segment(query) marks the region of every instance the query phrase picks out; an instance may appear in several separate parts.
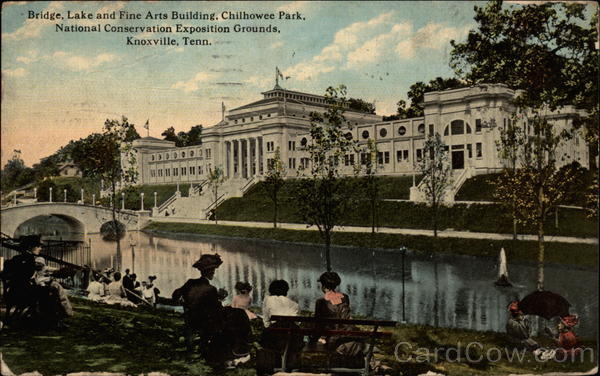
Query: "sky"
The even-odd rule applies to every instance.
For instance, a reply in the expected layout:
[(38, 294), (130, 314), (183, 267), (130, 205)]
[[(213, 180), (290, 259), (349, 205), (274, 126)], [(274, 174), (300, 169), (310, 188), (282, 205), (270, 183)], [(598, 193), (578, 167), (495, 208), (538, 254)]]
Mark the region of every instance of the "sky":
[[(142, 136), (146, 135), (143, 125), (149, 120), (151, 136), (157, 137), (171, 125), (178, 131), (186, 131), (194, 125), (212, 126), (221, 120), (221, 102), (228, 110), (262, 98), (261, 92), (273, 89), (277, 66), (288, 79), (280, 84), (288, 89), (323, 94), (327, 87), (342, 84), (348, 86), (348, 96), (374, 102), (379, 115), (394, 114), (398, 100), (405, 99), (409, 86), (415, 82), (454, 76), (449, 64), (450, 40), (462, 41), (475, 25), (473, 6), (485, 3), (461, 1), (367, 2), (342, 1), (248, 2), (24, 2), (2, 3), (2, 72), (1, 153), (2, 165), (19, 149), (26, 165), (32, 165), (70, 141), (101, 131), (105, 120), (126, 116)], [(157, 33), (134, 31), (130, 33), (57, 31), (56, 24), (88, 26), (153, 26), (213, 26), (230, 27), (231, 33), (196, 33), (190, 37), (209, 40), (210, 46), (184, 45), (183, 33)], [(275, 20), (224, 20), (221, 14), (226, 12), (275, 13)], [(168, 46), (143, 46), (127, 45), (127, 36), (141, 39), (174, 38), (180, 45)], [(219, 20), (173, 20), (172, 11), (214, 13)], [(116, 13), (116, 19), (66, 19), (68, 13)], [(280, 31), (259, 33), (233, 32), (235, 24), (243, 26), (275, 26)], [(60, 12), (64, 20), (28, 19), (29, 14), (46, 14)], [(300, 20), (278, 20), (279, 12), (302, 15)], [(141, 20), (118, 19), (120, 12), (143, 15)], [(167, 14), (169, 19), (146, 19), (147, 12)]]

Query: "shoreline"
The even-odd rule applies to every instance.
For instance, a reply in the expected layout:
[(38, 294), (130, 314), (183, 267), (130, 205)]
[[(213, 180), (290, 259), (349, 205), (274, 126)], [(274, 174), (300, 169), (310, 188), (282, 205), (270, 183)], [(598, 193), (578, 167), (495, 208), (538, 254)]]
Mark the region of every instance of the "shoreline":
[[(209, 224), (195, 224), (175, 222), (168, 223), (162, 222), (154, 222), (139, 231), (147, 234), (172, 238), (178, 236), (183, 236), (189, 239), (201, 239), (212, 238), (232, 240), (246, 239), (252, 241), (259, 241), (275, 243), (317, 246), (323, 244), (319, 242), (290, 239), (282, 239), (267, 232), (273, 230), (298, 234), (313, 235), (314, 231), (241, 227)], [(493, 259), (497, 258), (500, 247), (506, 247), (506, 243), (516, 242), (512, 241), (455, 238), (451, 240), (458, 243), (462, 241), (478, 243), (486, 242), (494, 248), (493, 254), (486, 249), (487, 253), (475, 254), (471, 252), (456, 252), (456, 249), (443, 251), (429, 249), (425, 250), (411, 245), (410, 243), (418, 243), (424, 237), (420, 235), (408, 235), (380, 234), (375, 235), (385, 235), (398, 238), (397, 241), (406, 241), (407, 254), (416, 254), (424, 256), (434, 256), (443, 258), (454, 257)], [(597, 256), (596, 251), (596, 262), (574, 263), (557, 262), (559, 260), (546, 261), (544, 265), (565, 268), (570, 270), (593, 271), (598, 271)], [(399, 252), (397, 247), (366, 246), (361, 244), (347, 244), (336, 242), (332, 239), (331, 247), (340, 248), (357, 249), (384, 252)], [(509, 255), (510, 263), (529, 266), (536, 265), (538, 261), (525, 258), (517, 251), (511, 252), (506, 248), (507, 253), (513, 253)], [(259, 231), (261, 236), (245, 236), (233, 235), (235, 229), (245, 229), (256, 232), (248, 235), (256, 235)], [(193, 230), (209, 230), (208, 232), (184, 231), (176, 229), (177, 225), (185, 225), (190, 228), (197, 227)], [(229, 234), (225, 235), (216, 231), (209, 231), (215, 229), (232, 229)], [(448, 242), (446, 238), (430, 238), (439, 243)], [(357, 236), (368, 237), (368, 234), (360, 233), (345, 233)], [(570, 248), (575, 248), (582, 245), (565, 244)], [(521, 244), (533, 241), (515, 241)], [(161, 226), (165, 229), (151, 228)], [(550, 246), (546, 244), (547, 251)]]

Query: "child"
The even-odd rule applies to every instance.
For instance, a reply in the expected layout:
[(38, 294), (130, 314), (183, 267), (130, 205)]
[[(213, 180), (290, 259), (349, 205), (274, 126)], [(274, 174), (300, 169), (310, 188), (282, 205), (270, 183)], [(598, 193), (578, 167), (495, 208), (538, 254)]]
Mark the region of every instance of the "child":
[(249, 319), (250, 320), (255, 319), (258, 317), (248, 309), (252, 302), (252, 298), (250, 294), (252, 287), (249, 283), (245, 282), (237, 282), (234, 287), (237, 293), (232, 299), (231, 307), (236, 308), (244, 309)]

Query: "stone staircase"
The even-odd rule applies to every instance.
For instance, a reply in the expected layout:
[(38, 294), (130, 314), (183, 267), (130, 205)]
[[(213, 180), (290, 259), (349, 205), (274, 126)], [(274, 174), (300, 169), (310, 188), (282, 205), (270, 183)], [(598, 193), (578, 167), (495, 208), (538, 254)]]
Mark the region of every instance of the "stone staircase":
[(245, 179), (235, 178), (226, 180), (219, 189), (219, 197), (215, 205), (214, 196), (207, 181), (195, 186), (191, 186), (188, 192), (188, 196), (182, 196), (181, 192), (177, 192), (163, 203), (159, 208), (153, 208), (152, 217), (159, 217), (189, 218), (202, 219), (207, 219), (210, 215), (211, 210), (229, 198), (234, 197), (240, 197), (260, 180), (256, 177), (249, 179)]
[[(447, 204), (451, 204), (454, 203), (456, 195), (466, 180), (474, 175), (474, 170), (471, 166), (461, 170), (453, 170), (450, 179), (451, 183), (449, 188), (445, 192), (442, 201)], [(427, 200), (425, 194), (422, 189), (425, 181), (425, 177), (416, 187), (410, 187), (410, 201), (417, 202), (426, 202)]]

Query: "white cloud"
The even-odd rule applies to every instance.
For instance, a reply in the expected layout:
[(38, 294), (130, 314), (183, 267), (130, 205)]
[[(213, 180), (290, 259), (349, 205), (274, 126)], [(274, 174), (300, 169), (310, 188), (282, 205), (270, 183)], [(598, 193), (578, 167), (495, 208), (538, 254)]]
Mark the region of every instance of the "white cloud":
[(269, 47), (271, 49), (277, 49), (283, 47), (284, 45), (283, 41), (275, 41), (277, 42), (273, 42)]
[(199, 89), (199, 85), (201, 82), (205, 82), (216, 77), (217, 75), (213, 73), (207, 72), (198, 72), (194, 77), (187, 81), (179, 81), (175, 83), (170, 87), (173, 89), (180, 89), (186, 92), (191, 92), (195, 91)]
[(255, 86), (259, 87), (263, 87), (265, 82), (268, 82), (269, 80), (270, 79), (263, 75), (253, 75), (244, 80), (244, 83)]
[[(54, 25), (57, 20), (41, 19), (27, 19), (21, 27), (12, 32), (2, 34), (3, 40), (12, 41), (16, 41), (26, 39), (36, 38), (40, 36), (44, 28)], [(42, 11), (53, 13), (61, 10), (63, 6), (62, 2), (52, 2)]]
[(16, 59), (17, 62), (20, 62), (26, 64), (30, 64), (39, 60), (41, 58), (40, 57), (37, 50), (29, 50), (25, 56), (18, 56)]
[(336, 32), (333, 42), (322, 49), (321, 53), (308, 60), (299, 63), (285, 70), (284, 74), (292, 77), (297, 80), (304, 81), (323, 73), (327, 73), (333, 71), (339, 63), (343, 61), (344, 56), (361, 42), (369, 38), (380, 28), (392, 23), (393, 12), (379, 14), (380, 15), (365, 22), (356, 22)]
[(277, 11), (281, 11), (290, 13), (306, 11), (310, 3), (310, 1), (296, 1), (289, 3), (281, 6), (277, 8)]
[(88, 71), (99, 66), (119, 59), (119, 56), (109, 53), (101, 53), (95, 56), (91, 57), (75, 55), (62, 51), (56, 51), (50, 58), (59, 65), (74, 71)]
[(15, 69), (3, 69), (2, 72), (5, 75), (9, 77), (21, 77), (25, 76), (28, 72), (23, 68), (17, 68)]
[(417, 50), (422, 49), (428, 49), (439, 50), (448, 45), (449, 41), (453, 39), (459, 39), (468, 33), (470, 27), (468, 26), (460, 28), (449, 27), (436, 23), (430, 23), (416, 31), (413, 35), (397, 44), (395, 50), (399, 57), (403, 59), (410, 59), (415, 57)]
[(398, 42), (401, 37), (409, 34), (412, 30), (412, 25), (409, 21), (404, 23), (395, 24), (389, 32), (378, 35), (365, 42), (358, 48), (348, 53), (347, 58), (347, 68), (357, 68), (367, 64), (374, 63), (378, 61), (390, 51), (393, 50), (394, 45)]

